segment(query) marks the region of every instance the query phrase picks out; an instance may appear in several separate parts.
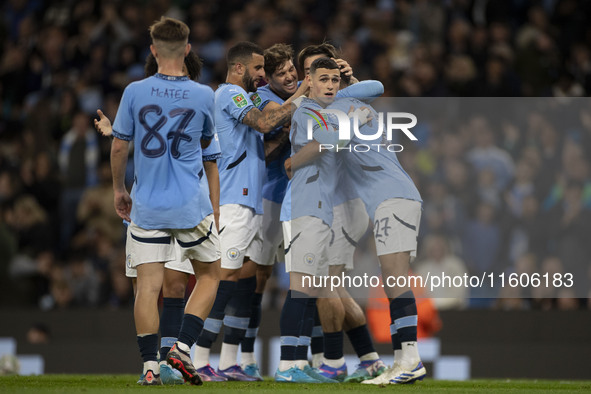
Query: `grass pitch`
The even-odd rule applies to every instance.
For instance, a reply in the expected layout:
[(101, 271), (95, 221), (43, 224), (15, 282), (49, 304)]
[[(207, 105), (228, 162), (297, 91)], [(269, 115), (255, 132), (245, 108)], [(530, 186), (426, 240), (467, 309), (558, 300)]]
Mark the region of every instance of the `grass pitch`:
[(411, 385), (372, 386), (357, 384), (299, 384), (279, 383), (269, 380), (262, 382), (238, 382), (206, 383), (202, 386), (191, 386), (187, 384), (180, 386), (143, 387), (136, 384), (137, 375), (43, 375), (41, 376), (16, 376), (0, 377), (0, 393), (80, 393), (91, 394), (143, 392), (176, 393), (191, 391), (202, 393), (224, 393), (228, 392), (241, 393), (272, 394), (320, 393), (331, 392), (335, 393), (380, 392), (387, 390), (395, 390), (401, 392), (421, 392), (426, 391), (435, 393), (440, 392), (452, 393), (493, 392), (542, 393), (555, 392), (560, 393), (591, 392), (591, 381), (559, 381), (537, 380), (472, 380), (464, 382), (427, 380)]

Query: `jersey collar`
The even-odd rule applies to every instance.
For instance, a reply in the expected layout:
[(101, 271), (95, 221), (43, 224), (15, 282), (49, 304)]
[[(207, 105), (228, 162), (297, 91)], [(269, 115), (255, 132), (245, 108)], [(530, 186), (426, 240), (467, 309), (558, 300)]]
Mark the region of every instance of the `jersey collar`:
[(155, 77), (169, 81), (185, 81), (189, 80), (188, 76), (172, 76), (166, 75), (159, 73), (154, 74)]

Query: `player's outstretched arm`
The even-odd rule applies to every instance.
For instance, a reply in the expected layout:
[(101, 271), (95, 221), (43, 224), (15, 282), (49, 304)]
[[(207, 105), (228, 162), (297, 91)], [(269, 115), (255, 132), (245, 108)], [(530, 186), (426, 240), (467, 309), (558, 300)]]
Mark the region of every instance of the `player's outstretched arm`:
[(115, 209), (118, 215), (124, 220), (131, 221), (130, 214), (131, 213), (132, 201), (125, 186), (125, 170), (127, 165), (127, 161), (129, 149), (129, 142), (118, 138), (114, 138), (111, 147), (111, 167), (113, 180), (114, 200)]
[(97, 113), (99, 117), (99, 120), (94, 119), (94, 125), (96, 130), (104, 136), (111, 136), (112, 134), (112, 125), (110, 121), (104, 114), (100, 109), (97, 109)]
[(281, 105), (274, 103), (269, 103), (262, 112), (256, 108), (251, 109), (243, 119), (243, 123), (262, 133), (267, 133), (273, 130), (283, 124), (289, 122), (292, 114), (292, 101), (301, 96), (307, 92), (309, 87), (307, 81), (304, 80), (296, 92)]
[(383, 84), (379, 81), (375, 80), (364, 80), (366, 81), (361, 81), (353, 85), (347, 87), (339, 91), (337, 97), (342, 98), (356, 98), (365, 102), (370, 102), (374, 99), (380, 96), (384, 93), (384, 88)]

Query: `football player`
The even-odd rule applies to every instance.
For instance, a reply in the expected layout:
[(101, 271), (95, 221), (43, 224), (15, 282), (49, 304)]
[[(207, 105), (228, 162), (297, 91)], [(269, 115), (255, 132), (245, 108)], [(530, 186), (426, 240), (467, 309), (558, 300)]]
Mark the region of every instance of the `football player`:
[[(157, 360), (158, 314), (157, 301), (163, 281), (165, 263), (176, 259), (174, 245), (175, 238), (181, 248), (180, 261), (189, 258), (198, 279), (197, 284), (187, 303), (178, 339), (168, 354), (167, 361), (181, 372), (186, 380), (194, 384), (201, 384), (201, 380), (195, 371), (188, 353), (203, 327), (203, 321), (211, 309), (219, 281), (219, 241), (211, 202), (201, 190), (200, 180), (204, 171), (201, 161), (201, 148), (207, 147), (214, 135), (212, 114), (213, 106), (213, 92), (208, 88), (190, 81), (183, 71), (183, 62), (190, 50), (188, 42), (189, 29), (183, 22), (164, 17), (150, 27), (152, 42), (150, 49), (158, 63), (158, 73), (152, 77), (130, 84), (125, 90), (113, 127), (114, 138), (111, 150), (111, 159), (116, 212), (125, 220), (129, 221), (127, 246), (130, 267), (137, 268), (137, 294), (134, 310), (138, 343), (144, 362), (144, 385), (161, 384)], [(131, 197), (125, 188), (124, 177), (130, 140), (135, 142), (136, 149), (134, 153), (135, 173)]]
[[(338, 290), (338, 297), (320, 297), (317, 302), (318, 312), (316, 316), (311, 345), (313, 357), (313, 366), (318, 368), (321, 375), (334, 379), (355, 382), (378, 376), (386, 369), (374, 348), (362, 309), (342, 286)], [(330, 275), (338, 276), (346, 269), (353, 269), (353, 254), (356, 243), (366, 231), (368, 221), (361, 202), (350, 190), (345, 199), (342, 193), (336, 193), (333, 234), (329, 250)], [(331, 44), (323, 43), (304, 48), (298, 55), (298, 64), (305, 74), (309, 73), (310, 66), (316, 60), (322, 57), (335, 58), (341, 72), (341, 88), (337, 94), (337, 98), (353, 97), (367, 102), (383, 94), (383, 85), (378, 81), (357, 81), (350, 66), (343, 59), (336, 59), (337, 51)], [(347, 371), (343, 356), (343, 330), (344, 328), (360, 360), (360, 364), (354, 373), (347, 377)], [(342, 187), (347, 184), (345, 179), (337, 183)]]
[[(330, 228), (333, 219), (332, 210), (332, 198), (335, 188), (335, 156), (331, 152), (317, 156), (300, 167), (295, 167), (282, 204), (281, 215), (284, 236), (286, 269), (290, 276), (290, 288), (283, 307), (280, 320), (281, 342), (281, 357), (279, 366), (275, 374), (275, 380), (279, 382), (314, 383), (323, 382), (308, 372), (307, 349), (305, 354), (298, 351), (301, 338), (310, 338), (312, 330), (318, 289), (309, 284), (314, 276), (328, 276), (328, 262), (327, 249), (330, 238)], [(321, 58), (314, 62), (306, 79), (310, 85), (310, 98), (304, 98), (295, 113), (291, 124), (290, 135), (292, 154), (296, 154), (308, 145), (316, 143), (307, 139), (307, 119), (334, 101), (341, 79), (338, 64), (329, 58)]]
[[(265, 75), (263, 50), (251, 42), (239, 42), (229, 49), (227, 56), (228, 72), (225, 84), (220, 85), (215, 94), (215, 122), (222, 153), (219, 163), (221, 193), (220, 202), (220, 238), (222, 253), (221, 261), (222, 275), (215, 302), (198, 342), (194, 362), (202, 375), (211, 375), (212, 379), (220, 379), (251, 381), (261, 379), (247, 375), (237, 363), (238, 347), (245, 335), (249, 324), (252, 298), (256, 287), (256, 262), (260, 262), (262, 212), (262, 189), (265, 167), (263, 136), (291, 118), (291, 101), (306, 90), (307, 86), (303, 85), (279, 107), (261, 112), (253, 103), (248, 93), (256, 91), (258, 84)], [(216, 339), (223, 323), (224, 327), (224, 341), (217, 373), (209, 364), (209, 353), (212, 344)]]
[[(245, 339), (242, 343), (242, 358), (244, 370), (248, 373), (258, 374), (258, 367), (253, 353), (254, 342), (261, 318), (261, 301), (266, 282), (271, 273), (277, 251), (283, 239), (279, 219), (280, 205), (283, 200), (288, 180), (283, 164), (285, 160), (290, 154), (290, 145), (285, 125), (265, 135), (266, 169), (266, 180), (263, 186), (263, 247), (261, 255), (261, 262), (257, 266), (257, 286), (252, 306), (252, 313)], [(251, 95), (252, 101), (264, 112), (278, 107), (297, 90), (299, 85), (297, 71), (293, 63), (294, 55), (292, 48), (285, 44), (276, 44), (264, 51), (266, 80), (267, 84)], [(360, 83), (352, 76), (353, 72), (347, 62), (341, 59), (336, 59), (342, 76), (350, 81), (350, 85), (337, 93), (338, 97), (354, 95), (367, 98), (382, 95), (384, 86), (378, 81), (364, 81)], [(299, 57), (309, 69), (309, 57), (318, 58), (323, 52), (328, 56), (336, 57), (336, 50), (330, 43), (306, 48)], [(319, 324), (313, 329), (320, 341), (312, 339), (312, 349), (317, 349), (321, 360), (323, 350), (322, 331)], [(360, 349), (367, 349), (363, 334), (360, 328), (351, 335), (354, 344), (361, 343)], [(301, 344), (298, 351), (306, 355), (310, 338), (300, 338)], [(325, 380), (316, 371), (307, 369), (316, 379)], [(350, 326), (357, 329), (362, 323)], [(369, 338), (370, 347), (374, 346)], [(369, 334), (366, 329), (368, 339)]]
[[(341, 175), (346, 173), (346, 179), (351, 185), (353, 197), (359, 196), (365, 205), (366, 211), (374, 225), (373, 231), (384, 283), (388, 283), (385, 279), (389, 277), (408, 277), (411, 256), (416, 255), (417, 241), (421, 212), (422, 199), (414, 183), (401, 166), (394, 152), (379, 147), (388, 143), (383, 134), (378, 133), (379, 122), (370, 120), (380, 118), (373, 108), (368, 108), (366, 103), (354, 98), (345, 98), (331, 103), (327, 108), (331, 110), (338, 110), (343, 113), (356, 114), (360, 120), (362, 115), (365, 120), (359, 122), (358, 130), (365, 138), (359, 137), (357, 130), (350, 141), (339, 141), (339, 132), (314, 134), (315, 143), (327, 143), (333, 147), (348, 144), (350, 149), (342, 149), (337, 155), (340, 159)], [(417, 310), (414, 295), (409, 287), (393, 287), (386, 286), (385, 290), (390, 301), (391, 331), (395, 362), (393, 367), (374, 378), (363, 380), (363, 384), (387, 384), (410, 383), (423, 379), (426, 373), (418, 352), (417, 343)], [(317, 146), (312, 149), (307, 149), (311, 143), (287, 161), (286, 166), (296, 168), (318, 157), (321, 153)], [(353, 148), (359, 144), (371, 147), (368, 151), (359, 152)], [(372, 145), (370, 136), (374, 137)], [(339, 121), (331, 123), (338, 125)]]
[[(184, 380), (179, 372), (170, 367), (166, 362), (167, 353), (177, 339), (181, 324), (184, 311), (186, 288), (190, 275), (194, 274), (192, 266), (188, 258), (182, 261), (179, 259), (181, 250), (177, 242), (175, 246), (177, 259), (166, 262), (162, 290), (163, 302), (160, 320), (161, 343), (159, 353), (160, 377), (164, 385), (184, 384)], [(212, 202), (212, 206), (219, 206), (219, 179), (216, 161), (221, 154), (216, 135), (209, 146), (203, 150), (202, 159), (205, 173), (201, 180), (202, 192), (209, 190), (209, 197)], [(183, 72), (196, 82), (199, 78), (201, 67), (201, 59), (191, 50), (184, 60)], [(98, 109), (99, 119), (94, 121), (95, 127), (103, 136), (111, 136), (112, 132), (111, 121)], [(158, 63), (151, 52), (146, 59), (145, 68), (145, 77), (153, 76), (158, 70)], [(126, 263), (126, 276), (132, 279), (132, 283), (135, 293), (136, 287), (137, 270)], [(214, 217), (217, 223), (219, 212), (214, 212)], [(141, 383), (144, 377), (143, 373), (137, 383)]]

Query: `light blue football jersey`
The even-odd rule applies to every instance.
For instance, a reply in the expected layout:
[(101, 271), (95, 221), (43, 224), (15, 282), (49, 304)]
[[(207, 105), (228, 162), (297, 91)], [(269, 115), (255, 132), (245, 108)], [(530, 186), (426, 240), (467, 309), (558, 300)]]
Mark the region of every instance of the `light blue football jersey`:
[(333, 197), (333, 205), (336, 206), (346, 202), (360, 197), (359, 193), (353, 182), (346, 169), (347, 163), (344, 162), (344, 155), (340, 154), (336, 154), (336, 172), (337, 180), (335, 190)]
[(207, 147), (203, 149), (202, 154), (202, 159), (205, 163), (205, 161), (212, 161), (217, 160), (221, 158), (221, 150), (217, 133), (215, 133), (210, 143)]
[[(390, 144), (383, 134), (373, 140), (365, 141), (354, 135), (348, 146), (352, 148), (358, 144), (364, 145), (363, 149), (358, 150), (365, 150), (365, 146), (369, 147), (368, 152), (342, 150), (338, 153), (341, 172), (346, 170), (345, 176), (348, 177), (357, 194), (363, 201), (368, 213), (373, 222), (375, 211), (380, 203), (391, 198), (402, 198), (422, 202), (421, 196), (409, 175), (403, 169), (394, 152), (389, 152), (385, 146), (378, 146), (378, 144)], [(361, 135), (375, 135), (378, 129), (378, 113), (365, 103), (353, 98), (336, 99), (327, 109), (338, 109), (348, 114), (351, 105), (355, 108), (368, 107), (372, 113), (372, 120), (359, 128)]]
[(222, 154), (218, 162), (220, 177), (220, 205), (231, 204), (240, 204), (254, 209), (257, 214), (263, 214), (262, 199), (262, 189), (265, 172), (265, 164), (263, 135), (242, 122), (247, 113), (255, 107), (246, 91), (242, 88), (233, 84), (221, 84), (215, 93), (215, 108), (214, 112), (215, 126), (219, 139)]
[(337, 92), (337, 98), (355, 98), (368, 102), (380, 96), (384, 93), (384, 89), (383, 85), (380, 81), (374, 80), (364, 80), (348, 86), (346, 88), (342, 89)]
[[(266, 164), (266, 175), (263, 187), (263, 198), (281, 204), (285, 196), (288, 179), (284, 166), (284, 162), (291, 155), (291, 149), (288, 143), (283, 149), (278, 158)], [(374, 98), (383, 94), (383, 86), (379, 81), (371, 80), (366, 80), (349, 86), (341, 90), (337, 93), (337, 97), (361, 97)], [(266, 85), (258, 89), (256, 93), (252, 93), (250, 97), (254, 105), (262, 111), (269, 102), (274, 102), (281, 105), (286, 101), (271, 90), (270, 85)], [(282, 127), (279, 127), (264, 136), (264, 140), (271, 140), (276, 138), (278, 134), (282, 132)], [(298, 81), (298, 88), (302, 82)]]
[(131, 215), (133, 222), (145, 229), (186, 229), (196, 227), (208, 213), (212, 212), (210, 200), (202, 198), (200, 191), (200, 179), (203, 175), (201, 139), (210, 139), (214, 137), (213, 116), (213, 103), (214, 95), (211, 88), (192, 81), (185, 77), (174, 77), (157, 74), (143, 80), (132, 83), (125, 90), (113, 126), (113, 137), (129, 141), (133, 140), (135, 145), (134, 158), (135, 171), (131, 197), (133, 201)]
[[(337, 180), (336, 171), (336, 158), (334, 152), (323, 152), (318, 158), (296, 170), (288, 184), (288, 188), (282, 206), (280, 220), (286, 221), (305, 216), (314, 216), (324, 221), (328, 226), (332, 226), (333, 214), (333, 197)], [(304, 98), (300, 107), (295, 112), (292, 118), (290, 136), (292, 155), (296, 153), (309, 142), (307, 133), (308, 121), (314, 113), (323, 108), (313, 99)], [(329, 123), (334, 120), (327, 117)]]
[[(286, 143), (277, 159), (266, 163), (265, 176), (262, 193), (263, 198), (280, 204), (283, 200), (287, 188), (288, 178), (284, 167), (284, 163), (291, 153), (290, 145)], [(252, 93), (250, 97), (254, 104), (258, 108), (262, 111), (269, 102), (274, 102), (281, 105), (286, 101), (271, 90), (269, 85), (265, 85), (264, 87), (258, 88), (256, 93)], [(264, 140), (271, 140), (276, 139), (279, 134), (283, 132), (281, 127), (279, 127), (264, 135)]]

